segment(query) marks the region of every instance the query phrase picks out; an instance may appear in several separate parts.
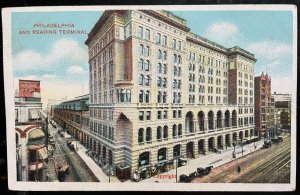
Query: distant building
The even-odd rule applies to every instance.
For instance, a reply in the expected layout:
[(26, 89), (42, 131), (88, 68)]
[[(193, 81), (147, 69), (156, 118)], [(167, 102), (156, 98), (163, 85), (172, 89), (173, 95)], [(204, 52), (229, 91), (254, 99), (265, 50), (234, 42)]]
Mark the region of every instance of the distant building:
[(271, 77), (266, 74), (263, 73), (259, 76), (255, 77), (255, 82), (254, 87), (255, 85), (255, 91), (254, 95), (255, 99), (255, 122), (256, 130), (258, 131), (259, 135), (260, 138), (268, 136), (269, 135), (265, 134), (267, 129), (273, 127), (274, 120), (272, 116), (271, 101)]
[(84, 140), (90, 133), (89, 130), (89, 94), (84, 95), (76, 97), (76, 98), (66, 101), (54, 106), (54, 118), (55, 122), (59, 124), (62, 128), (83, 144)]
[(53, 110), (55, 106), (56, 105), (60, 104), (62, 102), (67, 101), (67, 96), (66, 96), (62, 98), (58, 100), (59, 99), (48, 99), (47, 105), (47, 109), (46, 109), (48, 114), (51, 116), (52, 116), (54, 115)]
[(274, 105), (275, 121), (276, 121), (275, 123), (278, 128), (286, 129), (290, 129), (291, 127), (291, 107), (292, 95), (290, 94), (277, 94), (275, 91), (273, 95), (272, 93), (272, 97), (274, 98)]
[(19, 80), (19, 88), (15, 94), (15, 120), (16, 142), (16, 147), (17, 153), (16, 157), (17, 161), (17, 181), (42, 181), (43, 175), (44, 159), (48, 158), (47, 151), (45, 144), (44, 120), (46, 116), (42, 111), (42, 106), (40, 92), (40, 81), (32, 80)]

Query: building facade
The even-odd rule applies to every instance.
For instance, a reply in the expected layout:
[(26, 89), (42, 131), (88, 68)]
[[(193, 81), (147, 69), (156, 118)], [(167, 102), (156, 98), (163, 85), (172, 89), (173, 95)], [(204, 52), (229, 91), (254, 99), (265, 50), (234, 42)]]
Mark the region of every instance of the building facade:
[(272, 120), (270, 120), (270, 114), (272, 117), (271, 106), (271, 77), (266, 74), (263, 73), (259, 76), (255, 77), (255, 125), (258, 132), (260, 138), (265, 137), (270, 137), (268, 136), (270, 135), (266, 134), (266, 130), (270, 128), (273, 128), (273, 124), (274, 125)]
[(99, 157), (104, 162), (102, 168), (123, 179), (128, 179), (135, 170), (142, 172), (153, 166), (158, 167), (173, 163), (174, 156), (184, 156), (188, 158), (196, 158), (202, 155), (232, 146), (232, 143), (256, 138), (257, 134), (254, 126), (254, 83), (253, 76), (256, 59), (253, 54), (238, 47), (226, 48), (192, 33), (185, 20), (167, 11), (140, 10), (127, 10), (117, 11), (105, 11), (90, 33), (86, 42), (89, 52), (90, 127), (91, 136), (86, 138), (85, 146), (95, 150)]

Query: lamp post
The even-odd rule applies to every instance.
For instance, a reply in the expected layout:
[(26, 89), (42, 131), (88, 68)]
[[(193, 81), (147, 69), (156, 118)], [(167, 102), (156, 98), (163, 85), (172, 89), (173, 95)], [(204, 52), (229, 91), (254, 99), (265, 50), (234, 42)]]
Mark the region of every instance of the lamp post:
[(241, 138), (242, 151), (242, 157), (243, 155), (243, 138)]
[(174, 152), (175, 156), (176, 164), (176, 184), (177, 182), (177, 171), (178, 163), (177, 152)]

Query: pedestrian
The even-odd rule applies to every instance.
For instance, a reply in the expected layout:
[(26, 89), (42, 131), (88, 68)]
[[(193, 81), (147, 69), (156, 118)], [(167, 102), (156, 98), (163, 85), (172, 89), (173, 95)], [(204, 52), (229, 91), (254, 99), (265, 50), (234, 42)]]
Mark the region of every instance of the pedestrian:
[(238, 173), (242, 172), (241, 171), (241, 167), (239, 165), (237, 168)]

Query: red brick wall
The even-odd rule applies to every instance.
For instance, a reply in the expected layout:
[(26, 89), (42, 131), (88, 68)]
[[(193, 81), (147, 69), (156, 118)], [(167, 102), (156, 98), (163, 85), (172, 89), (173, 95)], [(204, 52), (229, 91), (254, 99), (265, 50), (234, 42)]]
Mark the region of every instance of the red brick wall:
[(232, 69), (228, 71), (230, 72), (229, 73), (228, 76), (229, 74), (228, 81), (229, 85), (228, 86), (228, 103), (231, 104), (237, 104), (237, 69)]
[(19, 80), (19, 96), (22, 97), (33, 97), (33, 93), (36, 92), (40, 93), (40, 81), (26, 80)]
[(125, 69), (124, 73), (125, 71), (124, 79), (127, 80), (131, 80), (133, 79), (132, 72), (132, 60), (133, 62), (132, 57), (132, 38), (131, 38), (127, 40), (126, 39), (124, 46), (125, 44)]

